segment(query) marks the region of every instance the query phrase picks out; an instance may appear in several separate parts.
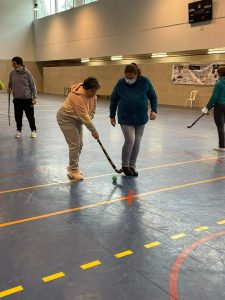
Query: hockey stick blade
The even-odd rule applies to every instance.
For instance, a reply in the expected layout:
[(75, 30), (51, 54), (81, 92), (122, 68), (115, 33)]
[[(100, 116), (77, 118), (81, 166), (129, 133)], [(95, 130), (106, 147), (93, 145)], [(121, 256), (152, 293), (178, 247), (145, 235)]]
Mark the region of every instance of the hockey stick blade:
[(206, 114), (203, 114), (195, 120), (191, 125), (187, 126), (187, 128), (192, 128), (202, 117)]
[[(208, 113), (206, 114), (204, 113), (200, 115), (191, 125), (187, 126), (187, 128), (191, 128), (204, 116), (210, 114)], [(212, 107), (208, 109), (208, 112), (215, 106), (213, 105)]]

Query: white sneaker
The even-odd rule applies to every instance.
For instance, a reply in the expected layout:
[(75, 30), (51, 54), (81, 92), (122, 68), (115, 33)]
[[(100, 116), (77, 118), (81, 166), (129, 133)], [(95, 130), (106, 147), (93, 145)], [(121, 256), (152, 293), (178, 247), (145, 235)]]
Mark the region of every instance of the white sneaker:
[(31, 134), (31, 138), (36, 138), (37, 136), (37, 135), (36, 131), (32, 131)]
[(219, 151), (225, 152), (225, 148), (215, 147), (214, 150)]
[(21, 138), (21, 132), (19, 131), (18, 130), (14, 137), (17, 138)]

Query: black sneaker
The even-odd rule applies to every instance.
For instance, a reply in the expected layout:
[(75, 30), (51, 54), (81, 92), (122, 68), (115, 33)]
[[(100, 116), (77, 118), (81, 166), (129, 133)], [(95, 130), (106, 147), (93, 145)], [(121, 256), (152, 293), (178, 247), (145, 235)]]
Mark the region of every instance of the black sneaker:
[(131, 171), (129, 167), (122, 167), (122, 169), (123, 173), (127, 176), (134, 176), (132, 171)]
[(133, 174), (133, 176), (138, 176), (138, 172), (134, 169), (136, 168), (131, 167), (129, 168), (130, 170)]

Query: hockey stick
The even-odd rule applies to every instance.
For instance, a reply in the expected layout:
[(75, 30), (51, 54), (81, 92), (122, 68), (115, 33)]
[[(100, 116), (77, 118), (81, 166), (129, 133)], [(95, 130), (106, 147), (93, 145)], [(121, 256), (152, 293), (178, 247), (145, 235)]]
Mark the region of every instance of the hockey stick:
[(123, 172), (122, 169), (120, 169), (118, 170), (114, 164), (106, 151), (104, 147), (99, 139), (97, 139), (97, 141), (99, 144), (106, 157), (113, 168), (117, 173), (121, 173)]
[(10, 127), (10, 91), (8, 94), (8, 121)]
[[(209, 113), (205, 114), (204, 113), (200, 115), (192, 124), (187, 126), (187, 128), (191, 128), (204, 116), (208, 114)], [(210, 111), (213, 107), (213, 106), (209, 109), (207, 110)]]

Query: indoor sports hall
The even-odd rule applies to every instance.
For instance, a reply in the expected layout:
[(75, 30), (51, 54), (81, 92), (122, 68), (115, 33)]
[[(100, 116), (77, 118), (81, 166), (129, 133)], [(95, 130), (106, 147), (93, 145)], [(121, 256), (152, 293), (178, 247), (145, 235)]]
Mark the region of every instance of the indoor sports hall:
[[(224, 118), (221, 126), (217, 123), (218, 111), (225, 104), (225, 99), (222, 94), (224, 76), (225, 56), (224, 32), (225, 24), (225, 0), (169, 0), (98, 0), (94, 1), (76, 0), (0, 0), (0, 31), (1, 35), (0, 58), (0, 293), (0, 299), (21, 300), (225, 300), (225, 148), (222, 144), (224, 137)], [(113, 124), (112, 102), (119, 79), (129, 89), (134, 87), (145, 77), (156, 92), (158, 105), (157, 111), (152, 103), (153, 92), (149, 97), (149, 118), (145, 124), (135, 169), (139, 176), (127, 175), (124, 168), (124, 124), (120, 120), (122, 97), (118, 102), (117, 113)], [(79, 171), (84, 180), (75, 180), (67, 168), (70, 163), (68, 141), (58, 122), (58, 112), (74, 92), (73, 85), (83, 83), (82, 91), (86, 91), (84, 83), (88, 77), (96, 78), (101, 86), (95, 90), (97, 97), (96, 111), (92, 120), (95, 130), (81, 120), (83, 131), (83, 147), (79, 157)], [(32, 76), (38, 95), (32, 94), (31, 106), (34, 110), (36, 129), (32, 131), (29, 114), (21, 115), (23, 126), (18, 137), (17, 91), (12, 72), (16, 72), (15, 57), (23, 58), (23, 64)], [(131, 63), (141, 75), (135, 73), (135, 83), (126, 68)], [(130, 101), (140, 96), (133, 91), (127, 98), (128, 107), (132, 106)], [(141, 107), (135, 105), (136, 109), (132, 114), (136, 118)], [(18, 86), (23, 93), (27, 93), (21, 81)], [(85, 94), (86, 104), (92, 98)], [(35, 89), (30, 80), (28, 89)], [(98, 132), (98, 139), (93, 132)]]

